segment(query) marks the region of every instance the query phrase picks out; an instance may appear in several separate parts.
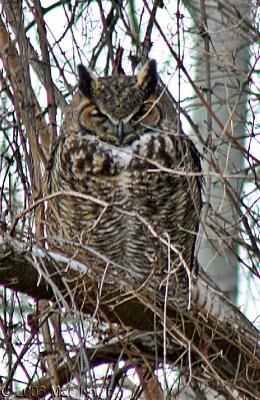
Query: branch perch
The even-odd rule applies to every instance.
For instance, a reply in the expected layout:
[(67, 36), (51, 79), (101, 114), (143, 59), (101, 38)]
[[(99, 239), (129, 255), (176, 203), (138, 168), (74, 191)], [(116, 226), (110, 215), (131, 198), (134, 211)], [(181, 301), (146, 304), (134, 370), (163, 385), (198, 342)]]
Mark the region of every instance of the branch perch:
[[(84, 262), (73, 259), (64, 254), (52, 251), (47, 251), (35, 246), (29, 246), (20, 241), (2, 237), (0, 244), (0, 284), (14, 290), (26, 293), (34, 298), (51, 300), (69, 306), (73, 303), (72, 311), (77, 309), (87, 315), (91, 315), (108, 323), (121, 324), (120, 343), (134, 343), (146, 356), (152, 364), (157, 365), (153, 346), (145, 346), (141, 338), (145, 334), (155, 333), (156, 337), (157, 355), (159, 362), (163, 363), (163, 346), (162, 339), (164, 319), (162, 299), (158, 298), (156, 307), (149, 290), (145, 290), (134, 295), (132, 290), (130, 297), (123, 285), (112, 286), (105, 281), (97, 306), (98, 283), (101, 279), (92, 268)], [(260, 394), (260, 334), (240, 311), (211, 283), (206, 274), (201, 271), (197, 278), (192, 278), (191, 295), (193, 311), (179, 314), (172, 304), (167, 304), (167, 314), (165, 331), (167, 335), (167, 363), (176, 366), (190, 368), (194, 377), (202, 378), (212, 385), (217, 376), (220, 385), (229, 390), (234, 389), (248, 398), (257, 399)], [(190, 354), (186, 361), (183, 353)], [(154, 325), (155, 315), (157, 322), (156, 329)], [(108, 361), (104, 354), (104, 362)]]

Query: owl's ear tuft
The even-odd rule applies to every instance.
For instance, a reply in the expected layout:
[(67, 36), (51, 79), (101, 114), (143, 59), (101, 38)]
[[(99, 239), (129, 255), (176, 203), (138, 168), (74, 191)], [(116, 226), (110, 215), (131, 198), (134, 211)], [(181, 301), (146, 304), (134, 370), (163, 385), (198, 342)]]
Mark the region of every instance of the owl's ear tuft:
[(158, 80), (157, 69), (157, 65), (155, 60), (149, 60), (143, 67), (137, 76), (138, 84), (146, 93), (148, 98), (155, 90), (157, 85)]
[(92, 87), (93, 83), (95, 83), (97, 79), (91, 71), (87, 69), (84, 65), (80, 64), (79, 64), (77, 68), (78, 72), (78, 86), (82, 93), (87, 97), (91, 97), (92, 93), (93, 85)]

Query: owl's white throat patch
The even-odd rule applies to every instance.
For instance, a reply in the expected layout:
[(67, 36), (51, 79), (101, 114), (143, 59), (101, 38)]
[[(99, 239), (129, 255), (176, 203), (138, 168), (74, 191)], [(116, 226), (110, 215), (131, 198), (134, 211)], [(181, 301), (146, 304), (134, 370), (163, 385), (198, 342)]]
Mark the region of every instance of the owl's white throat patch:
[(142, 155), (147, 154), (147, 148), (150, 141), (152, 137), (155, 137), (159, 134), (155, 132), (150, 132), (142, 135), (130, 144), (122, 147), (118, 147), (107, 143), (100, 142), (100, 146), (105, 150), (111, 152), (113, 158), (117, 159), (119, 165), (123, 168), (127, 168), (132, 160), (137, 154)]

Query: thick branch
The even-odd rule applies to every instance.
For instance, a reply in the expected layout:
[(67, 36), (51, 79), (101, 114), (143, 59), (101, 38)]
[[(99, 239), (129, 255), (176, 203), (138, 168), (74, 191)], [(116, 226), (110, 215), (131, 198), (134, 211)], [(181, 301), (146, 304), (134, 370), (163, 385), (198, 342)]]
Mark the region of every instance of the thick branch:
[[(174, 365), (182, 360), (182, 369), (185, 364), (183, 352), (190, 353), (187, 367), (192, 368), (194, 375), (203, 376), (204, 381), (211, 381), (217, 378), (220, 386), (234, 388), (249, 398), (259, 398), (260, 392), (260, 365), (259, 334), (249, 321), (227, 299), (209, 280), (205, 274), (200, 273), (198, 277), (193, 279), (191, 290), (193, 312), (186, 312), (180, 315), (172, 304), (167, 304), (167, 314), (165, 320), (163, 312), (164, 304), (159, 296), (156, 306), (150, 288), (141, 291), (131, 292), (122, 286), (122, 277), (117, 287), (108, 284), (105, 279), (101, 288), (100, 279), (85, 263), (77, 261), (56, 252), (48, 252), (36, 247), (29, 247), (20, 242), (2, 239), (0, 249), (0, 283), (5, 286), (18, 291), (24, 292), (36, 298), (43, 298), (76, 306), (82, 311), (109, 322), (119, 322), (122, 330), (126, 329), (128, 343), (130, 339), (142, 349), (142, 355), (146, 354), (152, 360), (155, 355), (153, 346), (145, 348), (145, 344), (138, 339), (138, 332), (154, 332), (154, 319), (156, 314), (157, 323), (156, 330), (159, 359), (163, 360), (163, 347), (162, 338), (165, 333), (167, 337), (167, 363)], [(104, 355), (104, 362), (108, 361)], [(192, 367), (193, 363), (198, 367)]]

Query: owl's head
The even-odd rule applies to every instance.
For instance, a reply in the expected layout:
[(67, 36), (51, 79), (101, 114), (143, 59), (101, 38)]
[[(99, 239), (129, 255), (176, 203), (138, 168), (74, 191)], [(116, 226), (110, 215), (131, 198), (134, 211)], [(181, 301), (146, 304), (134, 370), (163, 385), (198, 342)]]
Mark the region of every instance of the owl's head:
[(78, 65), (79, 88), (84, 97), (79, 113), (79, 124), (81, 132), (95, 135), (103, 141), (119, 146), (129, 144), (147, 130), (159, 125), (160, 117), (160, 112), (158, 107), (155, 102), (156, 97), (154, 95), (157, 84), (157, 73), (155, 59), (147, 62), (138, 74), (134, 76), (126, 76), (122, 75), (118, 76), (97, 77), (82, 65)]

